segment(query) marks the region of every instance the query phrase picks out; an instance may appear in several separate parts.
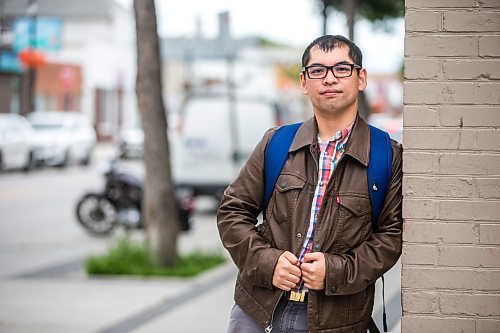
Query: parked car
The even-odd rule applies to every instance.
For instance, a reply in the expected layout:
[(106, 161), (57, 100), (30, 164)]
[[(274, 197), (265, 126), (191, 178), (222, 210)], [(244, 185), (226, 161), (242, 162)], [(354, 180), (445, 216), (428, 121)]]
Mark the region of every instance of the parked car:
[(96, 141), (96, 133), (89, 119), (84, 114), (76, 112), (48, 111), (40, 111), (28, 114), (28, 119), (31, 123), (35, 131), (36, 145), (36, 155), (40, 164), (55, 165), (64, 167), (69, 163), (75, 161), (83, 165), (89, 164)]
[[(266, 130), (287, 121), (285, 110), (273, 101), (256, 98), (236, 98), (233, 107), (227, 96), (221, 95), (197, 95), (189, 97), (181, 108), (178, 128), (171, 140), (173, 178), (177, 187), (188, 188), (195, 195), (203, 194), (220, 197), (225, 189), (235, 177), (246, 160)], [(230, 113), (234, 108), (233, 118)]]
[(15, 114), (0, 114), (0, 170), (22, 168), (29, 172), (35, 165), (35, 157), (34, 134), (33, 128), (27, 120), (22, 116)]
[[(119, 158), (142, 158), (144, 154), (144, 132), (140, 124), (134, 126), (129, 126), (122, 129), (119, 136), (118, 143)], [(172, 133), (177, 129), (178, 125), (178, 113), (174, 111), (169, 111), (168, 115), (168, 131), (169, 135), (173, 135)]]
[(131, 127), (122, 129), (120, 133), (118, 146), (119, 154), (120, 158), (139, 158), (143, 157), (144, 151), (144, 130), (140, 127)]

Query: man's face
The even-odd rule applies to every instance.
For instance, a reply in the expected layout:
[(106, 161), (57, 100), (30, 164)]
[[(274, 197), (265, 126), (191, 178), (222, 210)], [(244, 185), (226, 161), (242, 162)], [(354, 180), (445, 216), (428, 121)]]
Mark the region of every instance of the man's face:
[[(366, 69), (361, 69), (358, 75), (357, 69), (353, 69), (351, 77), (338, 78), (334, 77), (333, 72), (329, 70), (326, 77), (322, 79), (310, 79), (304, 72), (300, 73), (301, 90), (303, 94), (308, 96), (313, 106), (314, 112), (328, 118), (332, 117), (337, 117), (348, 112), (356, 113), (357, 109), (357, 102), (358, 92), (366, 89)], [(324, 52), (316, 46), (311, 49), (309, 62), (305, 66), (317, 65), (332, 66), (342, 63), (354, 64), (353, 60), (348, 55), (349, 50), (347, 46), (336, 47), (330, 52)]]

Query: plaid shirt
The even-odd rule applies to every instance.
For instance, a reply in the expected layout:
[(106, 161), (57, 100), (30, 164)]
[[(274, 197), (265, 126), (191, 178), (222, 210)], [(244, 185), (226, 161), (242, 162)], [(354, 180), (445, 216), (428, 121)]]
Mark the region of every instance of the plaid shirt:
[[(299, 262), (302, 264), (305, 254), (312, 252), (313, 241), (315, 228), (317, 221), (317, 216), (322, 204), (327, 185), (335, 168), (343, 155), (345, 145), (349, 137), (353, 124), (351, 124), (346, 129), (336, 132), (332, 138), (327, 143), (322, 143), (318, 134), (318, 141), (320, 150), (318, 180), (315, 191), (312, 204), (308, 231), (299, 258)], [(299, 287), (300, 292), (302, 288)]]

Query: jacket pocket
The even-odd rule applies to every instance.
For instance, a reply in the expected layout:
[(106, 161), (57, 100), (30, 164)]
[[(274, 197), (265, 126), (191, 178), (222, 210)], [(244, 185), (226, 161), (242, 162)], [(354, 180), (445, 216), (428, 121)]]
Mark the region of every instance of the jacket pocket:
[(369, 237), (371, 225), (371, 211), (372, 213), (369, 197), (365, 196), (349, 195), (339, 196), (339, 219), (342, 232), (341, 233), (341, 242), (349, 249), (356, 247)]
[(350, 295), (349, 308), (349, 313), (348, 324), (355, 324), (369, 319), (372, 314), (374, 299), (374, 290), (375, 286), (373, 283), (364, 290), (359, 293), (354, 294)]
[(279, 224), (291, 220), (294, 211), (296, 207), (299, 196), (303, 189), (307, 181), (296, 174), (284, 172), (280, 175), (276, 182), (271, 207), (271, 217)]

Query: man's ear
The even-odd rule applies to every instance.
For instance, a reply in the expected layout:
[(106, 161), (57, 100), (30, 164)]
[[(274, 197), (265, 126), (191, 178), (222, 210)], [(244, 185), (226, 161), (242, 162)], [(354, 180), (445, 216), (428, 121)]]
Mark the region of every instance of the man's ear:
[(303, 95), (308, 95), (308, 91), (306, 85), (306, 78), (304, 74), (304, 72), (300, 72), (299, 77), (300, 81), (301, 91)]
[(365, 68), (361, 68), (358, 75), (358, 91), (364, 91), (367, 85), (367, 72)]

